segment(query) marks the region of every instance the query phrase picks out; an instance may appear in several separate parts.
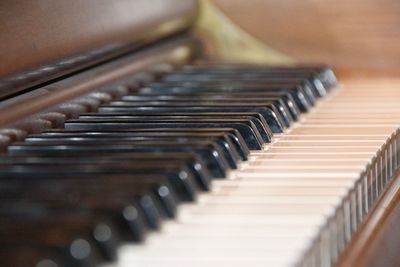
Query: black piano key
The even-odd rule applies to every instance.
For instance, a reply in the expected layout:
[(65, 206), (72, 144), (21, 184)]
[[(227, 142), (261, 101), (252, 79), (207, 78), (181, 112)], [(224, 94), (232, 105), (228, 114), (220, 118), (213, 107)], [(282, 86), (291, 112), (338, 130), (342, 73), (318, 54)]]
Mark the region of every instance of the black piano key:
[[(130, 194), (128, 196), (119, 194), (114, 194), (111, 192), (103, 192), (98, 195), (91, 195), (87, 196), (83, 195), (79, 206), (84, 208), (88, 208), (94, 212), (101, 213), (113, 220), (119, 228), (122, 233), (126, 234), (123, 239), (125, 240), (142, 241), (146, 231), (145, 227), (146, 227), (152, 230), (159, 230), (164, 216), (171, 218), (176, 217), (176, 202), (164, 194), (155, 196), (153, 193), (144, 193), (135, 197)], [(54, 198), (53, 201), (46, 204), (56, 208), (64, 207), (69, 209), (73, 207), (67, 203), (62, 203), (61, 199), (57, 202)], [(74, 194), (74, 196), (80, 192), (77, 188)]]
[[(182, 123), (186, 122), (195, 123), (199, 122), (202, 123), (206, 122), (213, 123), (222, 121), (223, 123), (234, 121), (243, 122), (247, 122), (248, 126), (255, 127), (256, 130), (254, 134), (260, 137), (262, 143), (267, 143), (271, 142), (272, 134), (267, 123), (266, 122), (263, 117), (258, 114), (248, 116), (238, 115), (219, 115), (214, 113), (210, 115), (206, 113), (191, 113), (180, 115), (175, 115), (179, 113), (172, 113), (170, 115), (159, 113), (148, 112), (137, 115), (127, 114), (120, 115), (120, 113), (107, 113), (84, 117), (78, 120), (71, 122), (80, 122), (84, 123), (88, 121), (92, 123), (96, 121), (106, 122), (110, 123), (115, 122), (132, 122), (143, 121), (159, 123), (166, 122)], [(221, 138), (214, 138), (215, 134), (210, 133), (207, 138), (205, 134), (201, 136), (197, 135), (189, 134), (185, 137), (180, 138), (180, 140), (185, 138), (194, 140), (207, 139), (221, 140)], [(232, 149), (236, 155), (237, 150), (237, 146), (232, 146), (236, 148)], [(232, 138), (223, 139), (225, 143), (229, 139), (231, 144)], [(167, 138), (172, 138), (173, 136), (171, 132)], [(227, 135), (228, 133), (223, 132), (219, 134)], [(165, 137), (159, 133), (158, 137)], [(151, 132), (155, 132), (154, 128)], [(152, 136), (152, 138), (156, 138), (156, 136)], [(192, 130), (189, 127), (188, 130)], [(240, 148), (243, 145), (239, 145)]]
[[(163, 107), (171, 107), (180, 108), (186, 111), (196, 112), (200, 111), (205, 112), (223, 112), (227, 113), (226, 116), (229, 116), (229, 112), (237, 113), (242, 111), (247, 112), (258, 112), (262, 114), (268, 126), (273, 133), (281, 133), (286, 128), (284, 120), (280, 114), (278, 108), (270, 103), (261, 104), (257, 103), (199, 103), (195, 102), (171, 103), (167, 102), (159, 105), (143, 104), (136, 104), (128, 102), (119, 101), (115, 101), (104, 107), (110, 107), (121, 108), (119, 107), (137, 108), (143, 112), (147, 111), (146, 113), (154, 112), (156, 108)], [(98, 112), (103, 112), (102, 107)], [(228, 122), (228, 119), (224, 119), (225, 122)], [(196, 122), (196, 120), (194, 119), (191, 121)], [(110, 109), (108, 109), (108, 113), (110, 113)], [(234, 122), (232, 118), (230, 122)]]
[(221, 161), (222, 154), (218, 149), (208, 142), (202, 142), (190, 143), (191, 147), (190, 147), (185, 143), (174, 144), (174, 145), (160, 143), (155, 146), (151, 143), (140, 142), (140, 144), (134, 145), (120, 144), (116, 145), (112, 144), (104, 144), (100, 147), (97, 145), (70, 145), (66, 146), (60, 145), (50, 145), (46, 146), (42, 145), (18, 143), (12, 145), (8, 147), (8, 153), (11, 155), (30, 156), (33, 152), (36, 155), (45, 155), (47, 156), (58, 155), (79, 156), (80, 154), (91, 153), (113, 154), (126, 153), (132, 153), (136, 154), (145, 153), (163, 153), (167, 152), (184, 153), (196, 153), (205, 163), (211, 174), (212, 178), (221, 178), (225, 177), (226, 173), (225, 165)]
[[(101, 214), (113, 221), (121, 233), (122, 241), (132, 241), (139, 242), (144, 240), (147, 229), (160, 229), (160, 222), (161, 218), (157, 218), (154, 216), (148, 217), (146, 210), (149, 207), (141, 207), (138, 199), (135, 201), (128, 202), (119, 207), (110, 205), (101, 205), (101, 202), (97, 203), (91, 203), (91, 205), (84, 203), (79, 203), (79, 206), (82, 206), (86, 208), (90, 208), (93, 212)], [(72, 204), (65, 203), (62, 206), (70, 209), (75, 208)], [(61, 207), (60, 201), (57, 202), (53, 200), (52, 204), (53, 206), (60, 205)], [(104, 202), (108, 200), (108, 198), (104, 198)], [(40, 199), (36, 199), (33, 201), (41, 201)], [(154, 211), (154, 206), (150, 208)], [(104, 197), (102, 194), (98, 197)]]
[[(160, 204), (159, 213), (168, 218), (174, 218), (177, 212), (176, 208), (177, 202), (170, 185), (162, 181), (160, 177), (150, 177), (149, 174), (141, 180), (137, 175), (134, 179), (112, 175), (102, 178), (97, 175), (94, 177), (76, 177), (68, 179), (68, 176), (59, 179), (55, 176), (42, 175), (39, 178), (35, 177), (34, 182), (42, 182), (43, 185), (30, 184), (28, 191), (23, 192), (23, 186), (27, 183), (26, 179), (23, 183), (15, 181), (1, 180), (0, 184), (5, 188), (0, 190), (1, 194), (0, 198), (26, 200), (24, 199), (39, 200), (49, 202), (53, 204), (59, 204), (100, 209), (109, 213), (118, 221), (121, 221), (130, 228), (134, 227), (140, 229), (140, 222), (142, 219), (137, 216), (134, 218), (125, 218), (124, 214), (124, 210), (131, 210), (135, 207), (140, 206), (138, 203), (143, 196), (148, 195), (154, 199), (156, 205)], [(18, 174), (9, 176), (9, 178), (18, 179)], [(13, 185), (13, 191), (8, 190)], [(17, 163), (15, 165), (22, 166)]]
[(162, 95), (127, 95), (121, 98), (124, 101), (178, 101), (176, 100), (184, 101), (188, 101), (199, 100), (203, 101), (212, 100), (222, 100), (231, 102), (236, 101), (240, 101), (244, 102), (251, 101), (258, 101), (260, 102), (268, 100), (273, 97), (278, 99), (283, 103), (281, 103), (290, 115), (293, 120), (297, 121), (299, 116), (300, 111), (298, 107), (295, 103), (293, 99), (289, 94), (285, 93), (278, 93), (274, 94), (253, 96), (250, 94), (230, 94), (206, 93), (202, 94), (197, 92), (196, 94), (190, 94), (170, 95), (166, 94)]
[(209, 72), (197, 72), (193, 73), (177, 72), (163, 76), (161, 80), (165, 82), (197, 82), (201, 83), (206, 82), (244, 82), (267, 83), (291, 83), (303, 86), (304, 88), (308, 87), (311, 92), (310, 93), (315, 97), (321, 97), (326, 95), (327, 90), (316, 76), (311, 74), (294, 73), (278, 72), (271, 72), (267, 71), (259, 72), (233, 71), (227, 71), (223, 72), (215, 73)]
[(157, 230), (161, 228), (161, 217), (160, 213), (157, 209), (156, 204), (154, 200), (151, 196), (147, 195), (143, 195), (139, 200), (139, 205), (143, 211), (147, 220), (148, 225), (153, 229)]
[(171, 135), (176, 136), (189, 136), (187, 135), (196, 136), (205, 136), (217, 134), (223, 134), (228, 136), (231, 141), (235, 146), (242, 160), (246, 161), (250, 152), (245, 141), (240, 133), (236, 129), (232, 128), (225, 128), (199, 129), (176, 128), (172, 129), (168, 128), (162, 128), (144, 129), (136, 128), (138, 129), (124, 130), (112, 130), (92, 131), (78, 130), (58, 129), (54, 129), (43, 131), (42, 135), (54, 136), (58, 135), (75, 136), (73, 135), (95, 136), (97, 135), (107, 137), (111, 135), (121, 134), (123, 137), (124, 133), (128, 135), (133, 134), (147, 135), (145, 134), (154, 135), (158, 135), (167, 136)]
[[(71, 130), (90, 130), (92, 131), (117, 129), (128, 130), (141, 128), (142, 129), (168, 128), (172, 129), (176, 128), (197, 129), (228, 128), (233, 128), (240, 132), (250, 150), (261, 150), (264, 140), (256, 126), (251, 120), (239, 119), (234, 120), (224, 119), (218, 119), (214, 120), (208, 119), (199, 119), (194, 122), (177, 122), (173, 120), (167, 121), (168, 120), (160, 121), (138, 120), (135, 121), (131, 120), (116, 122), (105, 121), (101, 122), (95, 120), (89, 121), (72, 121), (65, 124), (65, 128)], [(116, 107), (104, 107), (103, 111), (116, 112), (125, 112), (129, 113), (144, 109), (145, 108), (138, 108)], [(177, 108), (156, 108), (158, 112), (177, 112), (187, 110), (187, 108)], [(200, 112), (208, 110), (221, 112), (221, 109), (207, 108), (202, 107), (201, 109), (195, 108), (192, 109)], [(269, 133), (265, 132), (266, 136)], [(151, 110), (155, 110), (152, 107)]]
[(273, 134), (267, 122), (263, 116), (259, 113), (255, 112), (245, 112), (237, 113), (231, 112), (227, 113), (219, 112), (193, 112), (189, 110), (185, 111), (164, 113), (162, 112), (158, 112), (156, 109), (145, 112), (141, 112), (137, 114), (129, 113), (118, 113), (110, 112), (106, 113), (84, 114), (80, 116), (80, 120), (91, 120), (91, 119), (111, 121), (121, 119), (125, 121), (132, 119), (161, 120), (187, 121), (194, 122), (197, 120), (211, 119), (214, 120), (226, 119), (233, 120), (237, 119), (242, 120), (249, 120), (255, 125), (259, 132), (264, 142), (271, 143), (271, 138)]
[(241, 83), (237, 82), (233, 83), (217, 83), (213, 82), (200, 84), (191, 82), (193, 83), (154, 83), (150, 84), (146, 87), (141, 88), (138, 93), (142, 95), (170, 94), (172, 95), (204, 93), (217, 93), (234, 94), (243, 93), (247, 94), (249, 93), (253, 94), (278, 93), (288, 93), (294, 100), (301, 112), (307, 112), (315, 101), (313, 95), (300, 86), (291, 84), (275, 85), (267, 86), (262, 84), (250, 83)]
[[(190, 100), (191, 99), (185, 100), (173, 101), (169, 100), (165, 101), (164, 100), (158, 101), (137, 102), (129, 101), (116, 101), (109, 104), (111, 105), (122, 106), (124, 105), (132, 107), (136, 106), (141, 107), (150, 107), (177, 106), (179, 107), (186, 106), (188, 107), (195, 106), (193, 107), (206, 105), (207, 106), (211, 105), (217, 107), (241, 107), (246, 106), (263, 107), (264, 105), (268, 107), (270, 105), (274, 106), (273, 111), (275, 115), (276, 113), (277, 118), (267, 117), (268, 121), (271, 125), (272, 129), (274, 127), (286, 128), (290, 127), (294, 120), (293, 119), (290, 113), (280, 100), (276, 100), (278, 103), (269, 103), (258, 100), (243, 99), (237, 100), (239, 99), (223, 101), (217, 100), (218, 101)], [(279, 123), (279, 127), (274, 125)]]
[(138, 180), (148, 179), (145, 177), (141, 177), (140, 174), (146, 174), (150, 175), (155, 174), (165, 175), (169, 180), (180, 200), (185, 201), (192, 201), (195, 197), (196, 190), (190, 175), (185, 169), (178, 169), (167, 165), (164, 169), (156, 166), (148, 166), (145, 168), (126, 168), (122, 165), (111, 164), (93, 165), (86, 164), (76, 165), (65, 165), (64, 167), (55, 165), (18, 165), (14, 164), (13, 166), (6, 166), (2, 165), (0, 171), (0, 175), (6, 178), (11, 176), (15, 179), (32, 179), (36, 180), (45, 175), (51, 176), (55, 179), (61, 176), (69, 176), (74, 175), (79, 176), (91, 174), (91, 175), (114, 174), (114, 173), (121, 174), (130, 173), (133, 179), (140, 179)]
[(12, 166), (5, 164), (0, 165), (0, 179), (13, 174), (24, 175), (24, 178), (29, 177), (32, 179), (45, 175), (51, 175), (55, 176), (66, 175), (78, 175), (76, 176), (87, 174), (97, 175), (106, 174), (131, 174), (133, 179), (135, 178), (135, 174), (143, 175), (144, 174), (158, 174), (166, 176), (173, 187), (175, 192), (180, 200), (185, 201), (193, 201), (196, 196), (196, 185), (191, 171), (184, 165), (180, 166), (170, 163), (165, 163), (159, 164), (155, 162), (147, 163), (148, 164), (141, 163), (137, 165), (130, 163), (120, 162), (122, 163), (116, 163), (84, 164), (86, 163), (79, 164), (79, 160), (76, 164), (69, 165), (65, 164), (60, 166), (54, 164), (44, 165), (27, 164), (19, 165), (13, 164)]
[(168, 128), (173, 129), (178, 128), (180, 129), (185, 128), (189, 130), (196, 129), (228, 128), (233, 128), (240, 132), (248, 147), (253, 150), (258, 150), (262, 149), (263, 139), (256, 126), (253, 122), (244, 119), (243, 122), (233, 122), (235, 123), (221, 121), (211, 122), (193, 122), (181, 123), (172, 121), (168, 122), (167, 121), (146, 123), (132, 122), (113, 122), (105, 121), (101, 122), (95, 121), (90, 122), (88, 121), (83, 122), (79, 121), (66, 123), (66, 129), (73, 130), (88, 130), (92, 131), (105, 130), (122, 130), (145, 129)]
[[(315, 104), (318, 94), (309, 82), (305, 80), (278, 81), (278, 80), (273, 81), (251, 80), (239, 80), (231, 79), (230, 81), (226, 80), (193, 81), (173, 82), (175, 81), (164, 81), (161, 83), (152, 83), (146, 86), (152, 87), (157, 86), (163, 86), (162, 88), (174, 87), (177, 88), (181, 87), (192, 88), (214, 88), (218, 87), (234, 89), (244, 89), (253, 88), (253, 90), (256, 88), (265, 92), (288, 90), (291, 91), (301, 92), (308, 104), (312, 106)], [(145, 91), (143, 89), (138, 91), (142, 93)]]
[[(2, 203), (13, 198), (22, 200), (45, 192), (41, 199), (51, 201), (56, 205), (56, 199), (60, 205), (64, 199), (66, 204), (70, 204), (69, 211), (73, 206), (87, 208), (93, 210), (97, 213), (105, 214), (124, 230), (123, 232), (128, 232), (133, 240), (142, 240), (144, 234), (143, 221), (151, 229), (159, 230), (163, 213), (170, 217), (174, 217), (176, 213), (176, 202), (171, 190), (167, 191), (159, 191), (157, 190), (164, 187), (169, 183), (161, 176), (156, 176), (149, 174), (141, 177), (136, 174), (133, 180), (132, 175), (109, 174), (111, 175), (95, 174), (89, 172), (77, 174), (76, 173), (60, 172), (50, 172), (42, 174), (35, 173), (34, 175), (28, 172), (20, 173), (15, 172), (7, 174), (7, 177), (1, 177), (0, 183), (2, 187), (7, 189), (13, 188), (14, 192), (2, 190)], [(142, 187), (152, 187), (156, 184), (157, 191), (146, 192), (150, 190)], [(121, 202), (117, 196), (122, 194), (121, 191), (124, 191), (123, 197), (127, 199)], [(96, 194), (100, 187), (106, 187), (101, 194)], [(130, 193), (123, 190), (137, 191), (134, 196)], [(85, 201), (81, 202), (79, 196), (85, 197)], [(107, 192), (107, 188), (111, 189), (114, 188), (112, 192)], [(134, 213), (134, 209), (138, 208), (139, 213)], [(140, 190), (146, 190), (141, 193)]]
[(125, 138), (142, 138), (142, 140), (159, 139), (184, 140), (214, 140), (230, 150), (231, 157), (237, 162), (243, 160), (240, 150), (242, 150), (242, 146), (246, 144), (243, 143), (238, 145), (234, 138), (232, 138), (230, 133), (220, 132), (197, 133), (191, 132), (184, 133), (182, 132), (146, 132), (92, 132), (82, 132), (74, 134), (70, 133), (63, 134), (60, 132), (57, 134), (51, 133), (53, 134), (46, 133), (39, 135), (33, 135), (29, 136), (26, 140), (32, 140), (36, 138), (56, 138), (60, 137), (65, 138), (108, 138), (112, 139)]
[(330, 67), (323, 65), (318, 66), (312, 65), (299, 65), (287, 67), (277, 66), (259, 65), (229, 64), (230, 65), (222, 64), (202, 64), (198, 65), (186, 65), (181, 68), (176, 72), (191, 73), (222, 73), (229, 72), (264, 73), (268, 73), (278, 75), (284, 73), (289, 76), (299, 77), (301, 75), (305, 75), (300, 77), (314, 76), (319, 79), (326, 89), (331, 89), (337, 83), (336, 78), (333, 72)]
[(178, 97), (174, 99), (164, 100), (153, 100), (151, 101), (147, 100), (143, 101), (139, 100), (127, 100), (125, 99), (109, 103), (109, 105), (113, 105), (124, 106), (122, 105), (144, 107), (149, 106), (167, 106), (171, 105), (188, 106), (188, 107), (193, 106), (207, 105), (220, 106), (229, 106), (233, 107), (238, 106), (244, 106), (244, 104), (254, 106), (263, 106), (270, 107), (271, 104), (274, 108), (274, 112), (279, 116), (280, 122), (282, 126), (288, 128), (293, 123), (293, 119), (290, 113), (285, 104), (281, 99), (277, 98), (271, 98), (262, 100), (260, 99), (253, 99), (243, 98), (239, 99), (226, 97), (221, 99), (214, 99), (210, 98), (206, 99), (201, 99), (197, 97), (187, 97), (182, 99)]
[[(165, 152), (188, 153), (192, 152), (197, 154), (205, 163), (213, 177), (224, 178), (230, 169), (229, 165), (224, 155), (224, 151), (220, 149), (220, 145), (213, 141), (194, 141), (196, 140), (164, 141), (155, 140), (149, 141), (138, 140), (140, 141), (120, 140), (112, 140), (112, 143), (105, 143), (99, 146), (97, 140), (83, 140), (78, 143), (73, 141), (55, 142), (56, 140), (45, 142), (36, 143), (32, 142), (16, 143), (8, 147), (8, 153), (11, 155), (29, 155), (30, 152), (41, 153), (44, 155), (61, 154), (68, 155), (79, 155), (79, 153), (93, 152), (108, 153), (121, 153), (134, 152), (138, 153), (142, 152), (147, 153), (151, 152), (154, 153)], [(185, 168), (191, 168), (186, 166)]]
[(204, 161), (194, 153), (174, 153), (164, 152), (155, 154), (153, 153), (125, 153), (121, 154), (115, 153), (112, 154), (99, 152), (93, 151), (95, 152), (80, 152), (76, 155), (66, 155), (62, 152), (48, 156), (41, 154), (30, 153), (28, 158), (26, 155), (0, 158), (0, 164), (34, 164), (39, 165), (43, 164), (45, 165), (52, 164), (56, 165), (73, 164), (85, 164), (96, 163), (100, 164), (103, 162), (133, 162), (139, 164), (142, 162), (146, 164), (146, 162), (156, 162), (160, 163), (165, 162), (170, 164), (173, 163), (177, 163), (177, 165), (185, 164), (193, 174), (197, 184), (200, 189), (205, 191), (209, 190), (209, 184), (212, 177)]
[(144, 240), (145, 236), (145, 220), (147, 223), (147, 218), (141, 214), (140, 206), (130, 205), (126, 205), (122, 211), (118, 211), (118, 213), (116, 216), (117, 225), (121, 228), (121, 235), (125, 238), (130, 241), (131, 240), (136, 242), (140, 242)]
[[(141, 179), (136, 175), (133, 181), (132, 178), (128, 180), (123, 177), (113, 175), (105, 177), (105, 179), (100, 180), (97, 175), (92, 179), (87, 178), (75, 179), (66, 184), (65, 178), (61, 184), (58, 180), (55, 185), (62, 191), (70, 190), (71, 196), (72, 194), (82, 192), (82, 197), (87, 196), (94, 198), (95, 203), (107, 201), (105, 199), (109, 198), (110, 202), (119, 201), (123, 203), (127, 200), (135, 199), (144, 195), (148, 195), (156, 200), (154, 204), (160, 203), (160, 211), (161, 215), (171, 218), (175, 217), (177, 212), (176, 208), (177, 202), (176, 197), (173, 191), (173, 187), (166, 181), (162, 178), (158, 177), (150, 177), (150, 172)], [(54, 191), (54, 186), (50, 188), (47, 184), (44, 188)]]
[[(308, 93), (310, 96), (311, 94), (315, 97), (321, 97), (326, 95), (329, 89), (323, 84), (317, 75), (310, 75), (306, 77), (301, 77), (305, 74), (293, 73), (289, 73), (249, 72), (235, 72), (233, 73), (209, 73), (195, 74), (196, 78), (192, 80), (195, 81), (201, 82), (214, 81), (220, 82), (227, 81), (233, 81), (246, 82), (244, 81), (263, 83), (284, 83), (282, 82), (291, 83), (296, 83), (302, 86)], [(171, 76), (175, 75), (180, 76), (178, 72), (177, 74), (171, 74)], [(188, 76), (188, 74), (184, 73), (183, 76)], [(286, 78), (283, 76), (290, 76), (290, 78)], [(190, 77), (193, 74), (189, 74)], [(173, 82), (175, 80), (170, 80)]]
[(25, 142), (45, 142), (49, 144), (53, 141), (56, 143), (65, 142), (71, 142), (82, 143), (85, 141), (110, 142), (111, 143), (116, 140), (135, 141), (152, 141), (150, 140), (159, 141), (170, 141), (193, 140), (212, 140), (219, 144), (222, 151), (224, 151), (224, 155), (228, 161), (229, 164), (232, 169), (237, 169), (237, 164), (240, 160), (239, 154), (235, 147), (230, 140), (226, 135), (222, 134), (211, 136), (201, 136), (203, 137), (195, 136), (181, 136), (175, 137), (171, 135), (167, 136), (159, 135), (150, 135), (148, 134), (145, 136), (137, 134), (128, 135), (126, 134), (124, 135), (108, 135), (107, 137), (103, 137), (98, 135), (94, 136), (66, 136), (56, 135), (58, 136), (38, 135), (28, 136), (25, 140)]

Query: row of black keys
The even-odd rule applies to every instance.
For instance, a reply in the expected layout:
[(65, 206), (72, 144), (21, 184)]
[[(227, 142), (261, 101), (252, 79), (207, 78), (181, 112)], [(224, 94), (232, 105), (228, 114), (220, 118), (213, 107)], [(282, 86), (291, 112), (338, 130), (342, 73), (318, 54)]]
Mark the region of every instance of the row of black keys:
[(140, 88), (131, 88), (131, 94), (100, 107), (97, 113), (83, 114), (77, 119), (67, 121), (64, 129), (49, 130), (41, 134), (28, 136), (24, 142), (12, 144), (8, 149), (8, 156), (0, 159), (0, 250), (2, 266), (60, 266), (94, 266), (103, 261), (115, 260), (117, 245), (125, 241), (142, 241), (147, 231), (160, 229), (162, 220), (176, 217), (178, 203), (195, 200), (197, 191), (207, 191), (211, 180), (225, 177), (229, 171), (237, 168), (239, 162), (247, 160), (250, 150), (260, 150), (265, 143), (270, 143), (273, 134), (283, 132), (333, 87), (336, 81), (330, 69), (322, 66), (310, 67), (281, 68), (242, 66), (186, 66), (180, 70), (164, 75), (159, 81)]

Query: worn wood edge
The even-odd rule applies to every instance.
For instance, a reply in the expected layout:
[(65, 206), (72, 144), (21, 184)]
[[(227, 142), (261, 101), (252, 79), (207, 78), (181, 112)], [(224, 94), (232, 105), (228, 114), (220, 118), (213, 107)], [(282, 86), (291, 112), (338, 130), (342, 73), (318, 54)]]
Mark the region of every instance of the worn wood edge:
[[(399, 266), (394, 262), (389, 265), (374, 264), (374, 262), (381, 261), (384, 251), (381, 243), (390, 238), (393, 233), (390, 231), (385, 231), (385, 229), (391, 221), (396, 220), (400, 223), (400, 215), (394, 212), (400, 208), (400, 169), (393, 176), (392, 180), (387, 185), (383, 193), (375, 204), (365, 220), (362, 224), (341, 255), (338, 262), (335, 266), (340, 267), (364, 267)], [(396, 243), (396, 248), (400, 247), (400, 239), (398, 239)], [(397, 264), (400, 260), (400, 253), (397, 256)]]
[(193, 41), (189, 36), (185, 36), (172, 40), (165, 44), (159, 44), (154, 47), (150, 47), (144, 50), (126, 57), (96, 67), (65, 79), (61, 80), (38, 89), (37, 92), (31, 92), (26, 96), (20, 96), (19, 98), (8, 101), (2, 102), (0, 106), (0, 127), (7, 127), (12, 124), (56, 105), (96, 90), (103, 86), (128, 77), (133, 74), (145, 70), (158, 63), (164, 63), (179, 64), (189, 60), (194, 50), (194, 45)]

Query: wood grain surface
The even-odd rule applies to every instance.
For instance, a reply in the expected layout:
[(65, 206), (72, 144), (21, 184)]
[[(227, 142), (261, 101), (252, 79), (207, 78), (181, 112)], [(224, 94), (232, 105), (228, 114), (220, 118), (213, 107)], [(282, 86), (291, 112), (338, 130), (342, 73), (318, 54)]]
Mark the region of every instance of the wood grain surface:
[(395, 75), (400, 74), (400, 2), (391, 0), (339, 0), (335, 1), (307, 0), (300, 1), (294, 0), (249, 0), (245, 1), (235, 0), (215, 0), (216, 4), (235, 22), (246, 31), (258, 38), (271, 47), (287, 54), (302, 62), (326, 62), (332, 64), (341, 74), (366, 75)]
[(1, 77), (49, 63), (95, 49), (114, 46), (118, 47), (134, 43), (143, 43), (147, 38), (155, 39), (154, 33), (160, 36), (171, 34), (187, 26), (188, 22), (194, 18), (196, 13), (196, 2), (192, 0), (187, 1), (171, 0), (126, 0), (104, 1), (89, 0), (69, 1), (53, 1), (43, 0), (37, 1), (21, 0), (15, 1), (5, 0), (0, 2), (0, 77)]

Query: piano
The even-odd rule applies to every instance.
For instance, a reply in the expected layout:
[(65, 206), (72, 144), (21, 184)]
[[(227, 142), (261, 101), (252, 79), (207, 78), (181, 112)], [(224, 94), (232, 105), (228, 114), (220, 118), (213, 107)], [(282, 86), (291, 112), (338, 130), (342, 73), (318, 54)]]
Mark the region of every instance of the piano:
[(326, 65), (277, 65), (225, 63), (205, 58), (203, 40), (194, 35), (192, 30), (198, 13), (198, 2), (194, 0), (34, 1), (6, 1), (1, 1), (0, 62), (0, 265), (4, 267), (42, 267), (209, 266), (294, 266), (298, 267), (365, 266), (399, 266), (399, 200), (400, 132), (397, 128), (400, 95), (396, 83), (358, 80), (338, 82), (332, 69)]

